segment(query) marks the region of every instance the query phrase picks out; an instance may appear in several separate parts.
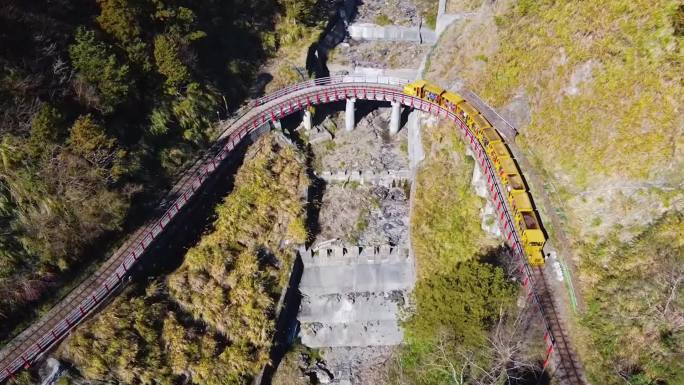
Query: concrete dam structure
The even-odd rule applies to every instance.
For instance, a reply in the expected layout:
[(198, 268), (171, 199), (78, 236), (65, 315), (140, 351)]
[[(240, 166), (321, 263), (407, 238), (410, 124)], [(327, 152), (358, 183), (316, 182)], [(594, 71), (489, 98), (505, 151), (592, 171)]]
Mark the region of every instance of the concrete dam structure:
[(377, 345), (395, 345), (400, 343), (404, 337), (398, 321), (400, 307), (407, 302), (408, 292), (412, 289), (415, 278), (415, 271), (407, 249), (385, 245), (377, 247), (328, 247), (315, 250), (303, 249), (299, 251), (304, 267), (299, 289), (303, 297), (298, 318), (301, 324), (300, 335), (304, 344), (310, 347), (370, 346)]

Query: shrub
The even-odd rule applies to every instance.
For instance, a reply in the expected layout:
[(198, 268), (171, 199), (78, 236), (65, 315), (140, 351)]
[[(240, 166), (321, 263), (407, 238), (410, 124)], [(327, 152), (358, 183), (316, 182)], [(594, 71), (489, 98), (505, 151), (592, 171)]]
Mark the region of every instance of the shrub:
[(129, 78), (129, 66), (118, 61), (110, 46), (98, 40), (93, 31), (80, 27), (76, 33), (75, 43), (70, 46), (69, 51), (74, 67), (85, 80), (96, 87), (103, 100), (101, 108), (105, 113), (111, 113), (117, 105), (125, 101), (128, 95), (131, 82)]
[(174, 94), (178, 92), (178, 87), (188, 82), (190, 78), (189, 71), (185, 64), (181, 61), (179, 52), (180, 46), (176, 37), (163, 34), (155, 37), (154, 42), (154, 55), (157, 71), (165, 77), (169, 93)]

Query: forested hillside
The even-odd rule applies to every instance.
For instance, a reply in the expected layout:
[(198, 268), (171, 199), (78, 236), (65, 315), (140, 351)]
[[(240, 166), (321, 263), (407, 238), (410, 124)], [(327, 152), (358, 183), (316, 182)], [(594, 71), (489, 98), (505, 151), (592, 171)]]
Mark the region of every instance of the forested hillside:
[(274, 326), (274, 315), (279, 296), (287, 281), (294, 257), (294, 247), (303, 243), (307, 234), (304, 226), (306, 194), (309, 184), (303, 156), (292, 146), (271, 135), (253, 145), (237, 175), (235, 189), (216, 209), (217, 218), (212, 228), (197, 245), (190, 249), (181, 267), (166, 280), (152, 282), (146, 285), (135, 285), (100, 314), (74, 333), (60, 348), (59, 356), (75, 366), (69, 377), (123, 384), (168, 384), (173, 383), (210, 384), (249, 384), (268, 361)]
[(186, 164), (217, 135), (211, 125), (243, 101), (254, 81), (260, 65), (277, 51), (320, 29), (324, 2), (284, 0), (230, 1), (114, 0), (60, 0), (47, 2), (35, 0), (8, 0), (0, 5), (0, 234), (0, 340), (15, 332), (16, 326), (36, 314), (36, 304), (46, 300), (45, 293), (62, 287), (96, 257), (102, 257), (126, 230), (137, 224)]

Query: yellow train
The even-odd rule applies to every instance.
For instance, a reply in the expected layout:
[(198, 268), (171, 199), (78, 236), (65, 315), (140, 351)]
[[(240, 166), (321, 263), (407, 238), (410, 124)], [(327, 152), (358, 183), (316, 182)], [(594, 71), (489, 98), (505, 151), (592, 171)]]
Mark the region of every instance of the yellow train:
[(515, 160), (500, 134), (479, 111), (458, 94), (448, 91), (422, 80), (418, 80), (405, 86), (404, 93), (408, 95), (420, 98), (439, 105), (449, 110), (461, 118), (482, 145), (487, 155), (491, 160), (499, 175), (507, 196), (507, 200), (513, 214), (515, 225), (521, 237), (521, 243), (530, 265), (539, 266), (544, 264), (543, 248), (546, 238), (538, 215), (532, 203), (531, 197), (518, 166)]

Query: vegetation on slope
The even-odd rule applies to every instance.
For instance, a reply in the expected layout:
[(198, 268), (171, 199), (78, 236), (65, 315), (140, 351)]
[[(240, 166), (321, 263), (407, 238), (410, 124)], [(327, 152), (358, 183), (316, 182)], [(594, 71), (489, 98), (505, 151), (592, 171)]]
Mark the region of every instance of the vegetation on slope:
[(15, 324), (36, 310), (35, 304), (51, 288), (63, 283), (63, 278), (80, 271), (84, 263), (105, 252), (118, 231), (140, 222), (139, 213), (151, 205), (189, 161), (216, 135), (211, 123), (241, 102), (264, 60), (282, 48), (297, 47), (303, 32), (318, 28), (319, 3), (315, 1), (271, 0), (247, 1), (194, 1), (138, 0), (65, 1), (10, 0), (0, 6), (0, 128), (0, 338), (6, 338)]
[(269, 345), (270, 333), (266, 326), (264, 316), (273, 311), (272, 299), (285, 286), (287, 277), (282, 275), (283, 267), (286, 271), (294, 259), (293, 249), (281, 248), (285, 241), (303, 244), (307, 235), (302, 204), (309, 181), (305, 171), (304, 161), (292, 146), (285, 146), (274, 140), (269, 140), (255, 149), (257, 156), (242, 168), (236, 179), (236, 188), (217, 210), (218, 217), (212, 233), (205, 235), (198, 245), (189, 250), (182, 266), (169, 277), (169, 288), (172, 296), (184, 309), (225, 335), (254, 344)]
[[(567, 2), (519, 0), (509, 7), (496, 10), (494, 31), (498, 31), (497, 47), (477, 46), (461, 38), (458, 45), (468, 46), (466, 52), (460, 53), (464, 65), (450, 70), (436, 65), (427, 75), (442, 78), (458, 75), (492, 104), (500, 106), (508, 103), (513, 96), (522, 93), (528, 95), (532, 109), (531, 122), (524, 129), (520, 139), (525, 146), (531, 149), (538, 162), (551, 176), (570, 183), (569, 189), (586, 187), (588, 182), (610, 176), (661, 179), (673, 174), (677, 154), (681, 155), (681, 125), (682, 75), (684, 67), (683, 36), (672, 27), (677, 14), (683, 12), (675, 0), (586, 2), (579, 4)], [(454, 57), (439, 49), (433, 56)]]
[(684, 315), (684, 223), (684, 214), (671, 212), (663, 216), (651, 227), (630, 242), (620, 241), (615, 234), (589, 250), (583, 260), (583, 273), (592, 276), (591, 289), (587, 290), (588, 309), (582, 320), (594, 348), (586, 360), (585, 364), (592, 374), (592, 382), (609, 385), (626, 383), (642, 385), (653, 384), (684, 384), (684, 331), (681, 326)]
[(485, 246), (494, 246), (493, 242), (480, 228), (479, 211), (483, 205), (483, 199), (476, 196), (470, 184), (474, 161), (463, 153), (463, 143), (453, 127), (445, 124), (436, 129), (426, 130), (424, 135), (430, 148), (425, 149), (430, 153), (416, 177), (415, 202), (412, 211), (411, 225), (412, 247), (417, 256), (429, 256), (431, 263), (419, 264), (419, 274), (431, 275), (448, 269), (458, 262), (470, 260)]
[(304, 194), (308, 185), (303, 158), (291, 145), (284, 145), (272, 135), (255, 144), (237, 175), (235, 189), (216, 210), (217, 218), (211, 231), (203, 237), (199, 244), (188, 251), (184, 263), (168, 280), (166, 285), (151, 283), (143, 294), (141, 288), (130, 291), (70, 337), (61, 349), (62, 356), (75, 364), (84, 378), (92, 380), (105, 380), (125, 384), (165, 384), (177, 382), (182, 376), (194, 384), (248, 384), (267, 362), (274, 324), (275, 306), (290, 269), (293, 254), (292, 245), (304, 243)]
[(494, 244), (480, 229), (479, 216), (482, 200), (475, 195), (470, 185), (473, 163), (464, 153), (461, 141), (452, 126), (444, 125), (436, 129), (427, 130), (429, 154), (418, 173), (411, 227), (412, 231), (412, 245), (417, 259), (418, 279), (413, 293), (415, 309), (404, 324), (406, 342), (391, 368), (392, 384), (458, 384), (490, 376), (505, 380), (508, 370), (513, 371), (509, 356), (504, 357), (489, 343), (504, 335), (513, 337), (513, 330), (503, 331), (509, 318), (515, 318), (514, 299), (517, 292), (516, 286), (507, 280), (502, 269), (482, 260), (482, 255)]
[(414, 4), (419, 11), (421, 15), (423, 22), (429, 27), (434, 29), (436, 26), (438, 10), (438, 0), (414, 0)]
[(682, 258), (678, 238), (671, 233), (684, 206), (683, 174), (684, 158), (684, 116), (681, 111), (684, 94), (684, 23), (684, 5), (675, 0), (576, 2), (513, 0), (492, 4), (485, 2), (478, 16), (449, 30), (433, 53), (427, 77), (449, 85), (458, 79), (517, 120), (521, 132), (516, 141), (544, 179), (544, 186), (532, 186), (536, 195), (546, 189), (570, 242), (555, 242), (579, 269), (579, 288), (587, 306), (574, 339), (590, 377), (598, 383), (667, 384), (681, 383), (681, 369), (672, 363), (681, 361), (681, 346), (670, 318), (677, 313), (671, 306), (666, 317), (659, 308), (671, 294), (681, 290), (681, 283), (667, 288), (673, 273), (672, 259)]

